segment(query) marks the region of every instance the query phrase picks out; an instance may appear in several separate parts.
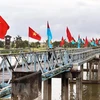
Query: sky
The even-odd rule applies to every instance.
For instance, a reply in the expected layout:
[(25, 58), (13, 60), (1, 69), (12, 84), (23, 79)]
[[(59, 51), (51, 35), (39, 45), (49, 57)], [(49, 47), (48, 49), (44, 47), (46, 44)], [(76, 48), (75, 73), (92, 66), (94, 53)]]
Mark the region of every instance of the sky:
[(39, 34), (40, 34), (42, 38), (40, 42), (45, 42), (47, 39), (47, 20), (49, 23), (53, 38), (52, 40), (55, 41), (61, 40), (62, 35), (67, 41), (66, 30), (67, 26), (68, 27), (72, 35), (77, 41), (78, 37), (79, 34), (81, 38), (89, 37), (88, 38), (88, 39), (95, 38), (100, 38), (100, 0), (2, 0), (0, 3), (0, 14), (6, 21), (9, 24), (10, 28), (7, 32), (7, 35), (11, 35), (12, 37), (12, 41), (17, 35), (21, 36), (23, 40), (34, 41), (32, 42), (37, 41), (28, 37), (28, 27), (30, 27), (34, 30)]

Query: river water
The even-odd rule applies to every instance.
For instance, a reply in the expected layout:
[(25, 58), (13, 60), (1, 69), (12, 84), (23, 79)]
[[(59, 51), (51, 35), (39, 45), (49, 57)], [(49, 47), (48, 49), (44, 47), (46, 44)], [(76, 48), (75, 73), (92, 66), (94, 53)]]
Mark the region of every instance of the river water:
[[(100, 100), (100, 84), (82, 84), (82, 100)], [(61, 78), (52, 78), (52, 100), (61, 100)], [(76, 84), (70, 83), (69, 86), (69, 100), (77, 100), (75, 99), (76, 97)], [(89, 72), (83, 72), (83, 79), (85, 80), (89, 80)], [(97, 80), (97, 74), (98, 73), (94, 72), (94, 77), (92, 77), (92, 80)]]

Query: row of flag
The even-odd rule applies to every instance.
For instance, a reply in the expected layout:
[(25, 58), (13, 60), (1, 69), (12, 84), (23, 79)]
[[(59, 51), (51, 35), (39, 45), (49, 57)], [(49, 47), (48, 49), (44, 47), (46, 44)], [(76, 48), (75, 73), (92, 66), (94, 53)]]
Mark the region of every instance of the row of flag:
[[(98, 46), (99, 43), (100, 45), (100, 39), (95, 38), (97, 39), (96, 40), (93, 38), (90, 40), (89, 41), (87, 37), (84, 39), (85, 38), (81, 39), (79, 34), (77, 42), (78, 46), (76, 47), (80, 48), (81, 44), (84, 44), (84, 47), (88, 47), (89, 43), (90, 44), (93, 46)], [(72, 35), (71, 34), (67, 26), (66, 34), (67, 32), (68, 41), (72, 43), (73, 44), (77, 43), (76, 42)]]
[[(0, 38), (3, 39), (4, 39), (7, 32), (9, 28), (9, 26), (6, 21), (1, 17), (3, 16), (0, 16)], [(30, 27), (29, 26), (28, 36), (32, 38), (40, 41), (41, 40), (41, 36)], [(47, 23), (47, 30), (48, 44), (49, 48), (52, 48), (53, 47), (52, 43), (51, 39), (52, 41), (52, 35), (49, 25), (48, 21)]]
[[(81, 39), (79, 34), (77, 42), (78, 46), (76, 47), (80, 48), (82, 43), (83, 45), (84, 43), (84, 47), (88, 47), (89, 43), (93, 46), (97, 46), (99, 44), (99, 40), (97, 38), (96, 41), (93, 37), (92, 40), (89, 41), (86, 36), (85, 40), (84, 38), (82, 39)], [(47, 22), (47, 34), (48, 42), (48, 46), (49, 48), (53, 48), (52, 41), (52, 34), (50, 29), (49, 22)], [(34, 31), (34, 30), (29, 27), (29, 37), (39, 40), (41, 40), (41, 36)], [(67, 26), (66, 32), (69, 44), (70, 43), (75, 44), (76, 42), (76, 41), (73, 37), (69, 29), (68, 28)], [(63, 35), (60, 42), (60, 46), (62, 47), (65, 43), (65, 39), (64, 41)], [(31, 31), (30, 32), (30, 30), (31, 30)], [(35, 35), (34, 36), (34, 34), (35, 34)]]
[[(4, 39), (7, 32), (10, 27), (9, 26), (6, 21), (1, 17), (3, 16), (0, 16), (0, 38), (3, 39)], [(28, 36), (35, 39), (40, 40), (41, 40), (41, 36), (37, 33), (31, 28), (29, 26), (29, 32)]]
[[(89, 43), (93, 46), (97, 46), (99, 43), (100, 45), (99, 41), (100, 43), (100, 39), (98, 40), (97, 38), (96, 41), (93, 37), (92, 40), (88, 41), (87, 36), (85, 39), (81, 39), (79, 34), (77, 42), (78, 44), (78, 46), (76, 47), (80, 48), (80, 46), (83, 42), (84, 46), (84, 47), (88, 47)], [(0, 38), (3, 39), (4, 39), (8, 29), (10, 28), (6, 21), (1, 17), (3, 16), (0, 16)], [(47, 32), (48, 46), (49, 48), (53, 48), (52, 41), (52, 33), (50, 29), (49, 23), (47, 20)], [(28, 36), (32, 38), (40, 41), (41, 40), (41, 36), (30, 27), (29, 26)], [(72, 35), (69, 29), (68, 30), (68, 26), (66, 29), (66, 33), (67, 37), (69, 43), (75, 44), (76, 42), (76, 41)], [(63, 35), (60, 42), (60, 44), (61, 48), (65, 43), (65, 39), (64, 41)]]

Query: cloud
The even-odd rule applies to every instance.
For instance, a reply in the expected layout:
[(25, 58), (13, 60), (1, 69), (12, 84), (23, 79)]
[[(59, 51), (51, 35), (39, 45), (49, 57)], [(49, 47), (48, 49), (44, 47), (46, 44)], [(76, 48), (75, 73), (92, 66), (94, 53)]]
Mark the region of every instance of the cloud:
[(84, 38), (84, 37), (93, 38), (91, 37), (99, 38), (100, 36), (100, 31), (99, 27), (100, 25), (99, 21), (100, 15), (99, 8), (100, 10), (100, 1), (96, 0), (55, 0), (3, 0), (0, 4), (0, 13), (10, 26), (10, 30), (6, 33), (13, 36), (12, 37), (19, 35), (23, 38), (21, 39), (28, 39), (28, 29), (29, 25), (31, 27), (42, 36), (42, 41), (44, 41), (47, 39), (46, 30), (46, 22), (49, 21), (50, 26), (53, 36), (53, 40), (61, 40), (62, 35), (63, 36), (67, 39), (66, 34), (66, 27), (68, 27), (75, 38), (76, 39), (78, 38), (78, 34), (80, 34), (80, 36)]

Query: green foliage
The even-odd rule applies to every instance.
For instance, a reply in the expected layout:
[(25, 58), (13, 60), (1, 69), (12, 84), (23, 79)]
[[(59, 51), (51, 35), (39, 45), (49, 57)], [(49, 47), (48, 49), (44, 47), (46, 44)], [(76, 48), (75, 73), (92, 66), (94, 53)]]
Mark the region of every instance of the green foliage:
[(23, 48), (28, 47), (28, 41), (26, 40), (24, 41), (22, 41), (21, 46)]
[(16, 44), (16, 48), (21, 48), (22, 46), (22, 38), (18, 35), (16, 38), (15, 42)]
[[(33, 48), (39, 48), (40, 50), (41, 46), (43, 48), (47, 48), (48, 44), (47, 45), (47, 40), (43, 43), (46, 45), (42, 45), (39, 41), (35, 42), (31, 42), (29, 45), (29, 42), (27, 40), (23, 40), (21, 36), (18, 35), (18, 37), (17, 35), (11, 43), (11, 48), (24, 48), (28, 47)], [(67, 48), (77, 48), (77, 44), (78, 46), (77, 41), (75, 44), (69, 43), (65, 40), (64, 46), (62, 47)], [(57, 47), (61, 46), (60, 45), (60, 41), (55, 41), (53, 42), (52, 43), (54, 48)], [(0, 41), (0, 48), (4, 48), (4, 41)], [(81, 44), (81, 48), (84, 48), (84, 44), (82, 42)], [(89, 47), (92, 47), (90, 43), (89, 42)], [(4, 50), (4, 52), (5, 52), (5, 51)]]
[(0, 48), (4, 48), (4, 42), (2, 41), (0, 41)]
[(23, 48), (28, 47), (28, 41), (26, 40), (23, 41), (22, 38), (22, 36), (21, 38), (18, 34), (18, 36), (14, 38), (14, 41), (12, 41), (11, 46), (13, 48)]
[(32, 42), (30, 45), (30, 47), (37, 48), (41, 47), (40, 46), (40, 42)]
[(59, 47), (60, 43), (60, 41), (54, 41), (53, 43), (53, 47)]

